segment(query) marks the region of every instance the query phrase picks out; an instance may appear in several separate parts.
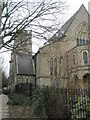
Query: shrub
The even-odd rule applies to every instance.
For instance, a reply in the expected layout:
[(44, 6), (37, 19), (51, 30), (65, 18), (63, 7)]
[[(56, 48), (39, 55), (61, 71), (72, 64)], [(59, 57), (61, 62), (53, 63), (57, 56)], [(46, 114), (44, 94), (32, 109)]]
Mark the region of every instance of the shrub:
[(11, 105), (17, 105), (26, 106), (30, 106), (31, 102), (30, 103), (30, 98), (31, 97), (20, 94), (17, 94), (15, 93), (11, 95), (9, 95), (9, 99), (8, 104)]
[(66, 99), (65, 92), (62, 88), (62, 90), (58, 89), (50, 88), (41, 88), (36, 91), (32, 100), (32, 109), (33, 113), (43, 118), (70, 118), (70, 114), (68, 112), (68, 108), (66, 103)]
[(46, 111), (45, 113), (45, 108), (44, 95), (44, 89), (37, 89), (39, 90), (35, 90), (34, 94), (33, 92), (32, 104), (31, 105), (33, 115), (34, 114), (41, 117), (42, 118), (47, 118)]

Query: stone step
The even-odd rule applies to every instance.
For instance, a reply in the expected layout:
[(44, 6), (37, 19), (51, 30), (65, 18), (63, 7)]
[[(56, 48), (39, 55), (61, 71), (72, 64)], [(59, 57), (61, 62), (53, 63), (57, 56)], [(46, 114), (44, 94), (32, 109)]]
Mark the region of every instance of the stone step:
[(2, 113), (9, 113), (9, 111), (5, 110), (3, 110)]
[(8, 112), (4, 112), (4, 114), (2, 111), (2, 118), (9, 118), (9, 113)]
[(5, 108), (0, 109), (0, 116), (2, 116), (2, 118), (9, 118), (9, 111), (8, 107), (3, 107)]
[(9, 116), (7, 115), (2, 115), (2, 118), (9, 118)]
[(3, 112), (4, 111), (9, 111), (9, 109), (7, 108), (3, 109), (0, 110), (1, 111)]
[(9, 109), (7, 104), (8, 100), (8, 96), (7, 96), (3, 94), (1, 94), (0, 97), (0, 120), (3, 118), (9, 118)]

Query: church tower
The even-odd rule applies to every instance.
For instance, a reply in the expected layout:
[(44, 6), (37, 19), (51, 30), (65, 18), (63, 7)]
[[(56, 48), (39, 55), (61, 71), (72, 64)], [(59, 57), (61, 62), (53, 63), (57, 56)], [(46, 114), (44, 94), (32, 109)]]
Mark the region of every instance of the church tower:
[[(32, 57), (32, 40), (31, 42), (32, 35), (32, 31), (21, 30), (16, 32), (18, 33), (16, 37), (15, 35), (14, 45), (14, 48), (12, 53), (11, 54), (10, 68), (9, 81), (9, 85), (12, 91), (18, 86), (19, 90), (20, 88), (22, 87), (19, 87), (24, 85), (25, 89), (26, 88), (30, 87), (31, 84), (34, 83), (35, 79), (35, 72), (34, 63)], [(25, 86), (26, 84), (26, 87)]]
[(14, 51), (16, 51), (16, 53), (20, 53), (32, 55), (32, 43), (31, 39), (32, 35), (32, 31), (23, 30), (19, 30), (21, 31), (18, 31), (18, 35), (16, 37), (14, 41)]

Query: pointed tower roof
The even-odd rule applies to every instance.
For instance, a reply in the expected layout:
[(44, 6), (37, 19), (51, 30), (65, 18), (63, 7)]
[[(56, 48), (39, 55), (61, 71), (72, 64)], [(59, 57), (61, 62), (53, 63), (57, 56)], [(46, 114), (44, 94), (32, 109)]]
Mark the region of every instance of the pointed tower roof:
[(54, 35), (50, 38), (48, 42), (52, 41), (56, 41), (58, 38), (62, 38), (65, 34), (71, 24), (75, 18), (79, 11), (81, 11), (83, 9), (87, 12), (88, 16), (89, 14), (84, 5), (82, 4), (78, 11), (64, 24)]

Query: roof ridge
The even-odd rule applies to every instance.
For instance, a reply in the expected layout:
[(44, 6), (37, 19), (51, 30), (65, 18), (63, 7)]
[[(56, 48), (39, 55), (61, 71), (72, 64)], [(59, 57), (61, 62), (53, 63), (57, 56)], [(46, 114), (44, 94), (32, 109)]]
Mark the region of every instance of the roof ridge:
[(61, 28), (65, 26), (65, 24), (67, 24), (72, 18), (72, 21), (70, 22), (72, 22), (79, 10), (71, 16), (65, 23), (64, 25), (61, 25), (63, 26), (59, 29), (63, 29)]

